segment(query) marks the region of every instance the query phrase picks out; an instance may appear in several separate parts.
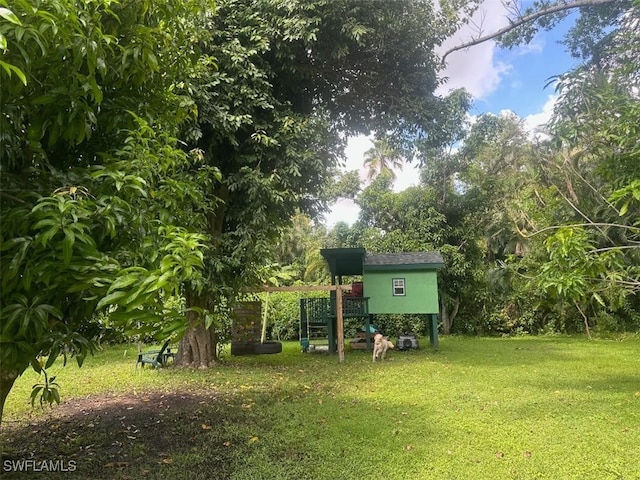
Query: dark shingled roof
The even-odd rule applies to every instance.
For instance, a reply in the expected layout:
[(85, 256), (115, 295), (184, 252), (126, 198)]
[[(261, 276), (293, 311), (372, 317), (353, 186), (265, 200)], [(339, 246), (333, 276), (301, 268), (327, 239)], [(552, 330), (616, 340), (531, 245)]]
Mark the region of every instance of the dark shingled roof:
[(367, 254), (364, 261), (364, 266), (387, 266), (428, 265), (435, 265), (433, 264), (443, 265), (444, 261), (440, 253), (441, 252), (406, 252), (404, 253), (372, 254)]

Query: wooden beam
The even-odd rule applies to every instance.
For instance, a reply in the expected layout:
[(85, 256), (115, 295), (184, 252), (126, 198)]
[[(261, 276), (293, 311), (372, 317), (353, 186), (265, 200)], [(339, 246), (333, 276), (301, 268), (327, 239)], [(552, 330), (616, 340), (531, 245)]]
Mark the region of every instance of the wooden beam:
[(343, 289), (339, 288), (336, 293), (336, 313), (337, 333), (337, 347), (338, 351), (339, 363), (344, 363), (344, 332), (343, 311), (343, 307), (342, 290)]
[(352, 286), (332, 285), (315, 285), (311, 286), (287, 286), (277, 287), (265, 286), (261, 289), (265, 292), (299, 292), (322, 291), (335, 291), (339, 289), (342, 290), (349, 290)]
[(270, 293), (268, 292), (267, 292), (265, 300), (263, 315), (262, 322), (261, 343), (265, 343), (266, 341), (267, 326), (268, 318), (268, 310)]
[[(300, 292), (323, 291), (336, 291), (336, 305), (337, 341), (337, 347), (339, 360), (340, 364), (344, 362), (344, 328), (342, 292), (345, 290), (350, 290), (352, 286), (336, 285), (316, 285), (312, 286), (293, 286), (275, 287), (265, 286), (261, 289), (268, 294), (272, 292)], [(266, 326), (266, 322), (265, 322), (262, 329)]]

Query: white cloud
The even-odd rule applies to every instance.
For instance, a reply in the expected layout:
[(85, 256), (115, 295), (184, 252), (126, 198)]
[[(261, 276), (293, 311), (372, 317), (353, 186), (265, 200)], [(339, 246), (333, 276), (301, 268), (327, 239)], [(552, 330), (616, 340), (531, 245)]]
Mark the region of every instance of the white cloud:
[[(447, 66), (444, 72), (444, 76), (448, 77), (448, 81), (439, 89), (438, 93), (445, 94), (451, 89), (463, 87), (476, 99), (484, 98), (496, 90), (502, 81), (512, 70), (510, 65), (495, 59), (496, 43), (492, 40), (468, 48), (451, 53), (447, 58)], [(480, 8), (475, 13), (470, 22), (444, 43), (438, 52), (441, 54), (448, 49), (477, 37), (479, 32), (483, 35), (497, 30), (507, 24), (506, 11), (500, 0), (485, 0)]]
[(529, 134), (533, 138), (537, 137), (542, 139), (548, 137), (544, 131), (544, 126), (550, 119), (553, 113), (553, 110), (558, 98), (558, 95), (549, 95), (540, 112), (526, 116), (524, 119), (525, 129)]
[(545, 46), (545, 41), (542, 35), (539, 32), (528, 44), (520, 45), (513, 50), (513, 54), (517, 56), (522, 56), (533, 53), (543, 53)]
[[(367, 171), (363, 166), (365, 152), (373, 147), (372, 136), (358, 136), (349, 138), (345, 150), (346, 162), (343, 171), (349, 171), (358, 170), (361, 183), (364, 184), (367, 178)], [(360, 209), (356, 203), (348, 199), (341, 199), (330, 206), (323, 223), (329, 227), (333, 226), (339, 222), (345, 222), (351, 225), (357, 220)]]
[(497, 61), (493, 58), (495, 46), (487, 44), (475, 47), (473, 52), (456, 52), (447, 58), (448, 64), (443, 75), (449, 78), (436, 92), (443, 95), (454, 89), (465, 88), (476, 100), (485, 98), (498, 89), (502, 81), (511, 71), (511, 66), (503, 62)]
[(336, 223), (341, 222), (345, 222), (351, 226), (357, 219), (361, 208), (351, 200), (343, 199), (331, 205), (329, 210), (322, 221), (326, 226), (331, 227), (335, 226)]
[[(447, 66), (442, 74), (449, 80), (441, 86), (436, 93), (443, 95), (453, 89), (463, 87), (477, 100), (483, 100), (501, 87), (505, 81), (509, 81), (512, 88), (521, 88), (523, 81), (512, 77), (513, 69), (511, 65), (496, 58), (498, 48), (493, 40), (469, 48), (451, 53), (447, 58)], [(478, 35), (478, 30), (483, 35), (496, 31), (508, 24), (507, 12), (501, 0), (485, 0), (470, 22), (453, 37), (447, 40), (438, 51), (440, 55), (449, 48), (465, 42)], [(359, 136), (349, 139), (346, 151), (346, 160), (345, 171), (358, 170), (363, 186), (367, 180), (367, 171), (363, 166), (365, 152), (373, 146), (372, 137)], [(359, 208), (352, 200), (342, 200), (331, 206), (324, 223), (330, 227), (341, 221), (352, 224), (357, 220)], [(539, 135), (538, 128), (550, 118), (556, 100), (555, 96), (549, 96), (541, 112), (525, 117), (525, 126), (532, 136)], [(419, 183), (419, 171), (416, 164), (405, 163), (402, 170), (396, 171), (397, 178), (394, 184), (394, 191), (398, 192)], [(545, 47), (544, 38), (537, 36), (531, 43), (512, 50), (510, 59), (533, 53), (541, 53)]]
[[(345, 155), (347, 160), (344, 171), (358, 170), (360, 179), (363, 184), (368, 183), (368, 170), (364, 165), (364, 158), (366, 151), (373, 147), (373, 141), (371, 136), (357, 136), (349, 139), (345, 151)], [(418, 175), (417, 165), (406, 162), (401, 169), (393, 169), (396, 175), (393, 190), (397, 192), (405, 189), (410, 186), (417, 184), (419, 180)]]
[(415, 163), (404, 163), (402, 170), (394, 170), (396, 174), (396, 178), (394, 182), (393, 189), (394, 192), (399, 192), (404, 190), (408, 188), (419, 184), (419, 166)]
[(360, 180), (365, 181), (368, 173), (364, 167), (364, 157), (366, 151), (373, 147), (373, 143), (372, 136), (358, 136), (349, 138), (345, 151), (346, 160), (345, 171), (359, 170)]

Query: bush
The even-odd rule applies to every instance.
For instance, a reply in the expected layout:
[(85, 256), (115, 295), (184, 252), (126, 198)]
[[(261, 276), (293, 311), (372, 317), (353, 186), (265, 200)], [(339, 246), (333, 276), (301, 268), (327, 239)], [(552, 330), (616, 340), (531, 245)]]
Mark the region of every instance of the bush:
[[(328, 292), (317, 291), (319, 292), (274, 292), (270, 293), (268, 308), (268, 331), (270, 337), (279, 341), (288, 340), (299, 340), (300, 318), (300, 298), (317, 298), (326, 297)], [(263, 297), (263, 307), (266, 294)]]
[(378, 329), (382, 333), (387, 336), (396, 336), (402, 333), (413, 333), (419, 336), (427, 335), (429, 331), (429, 315), (410, 315), (394, 314), (392, 315), (375, 315), (372, 322)]

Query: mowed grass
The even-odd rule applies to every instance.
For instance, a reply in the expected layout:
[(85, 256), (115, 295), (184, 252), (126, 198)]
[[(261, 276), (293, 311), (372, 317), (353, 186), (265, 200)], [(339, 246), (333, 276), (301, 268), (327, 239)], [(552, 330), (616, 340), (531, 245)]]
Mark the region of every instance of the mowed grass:
[[(390, 351), (387, 361), (373, 363), (367, 352), (348, 351), (343, 365), (335, 357), (319, 353), (302, 354), (295, 342), (285, 343), (283, 354), (246, 357), (223, 357), (220, 366), (207, 370), (133, 368), (137, 350), (131, 346), (110, 347), (87, 361), (82, 370), (70, 365), (56, 370), (64, 403), (82, 397), (148, 396), (153, 393), (207, 392), (194, 411), (176, 418), (167, 431), (170, 438), (160, 457), (147, 454), (141, 440), (132, 440), (132, 448), (141, 453), (127, 457), (121, 464), (105, 458), (102, 470), (96, 468), (96, 460), (84, 469), (82, 457), (78, 457), (77, 477), (114, 478), (347, 479), (379, 478), (408, 479), (640, 479), (640, 338), (632, 336), (615, 340), (594, 340), (566, 337), (479, 338), (442, 337), (439, 352), (430, 350), (427, 339), (421, 339), (421, 351)], [(22, 423), (56, 416), (56, 409), (32, 412), (28, 402), (30, 388), (39, 378), (31, 373), (21, 378), (9, 398), (4, 412), (7, 430), (37, 428)], [(74, 448), (81, 449), (101, 443), (81, 429)]]

